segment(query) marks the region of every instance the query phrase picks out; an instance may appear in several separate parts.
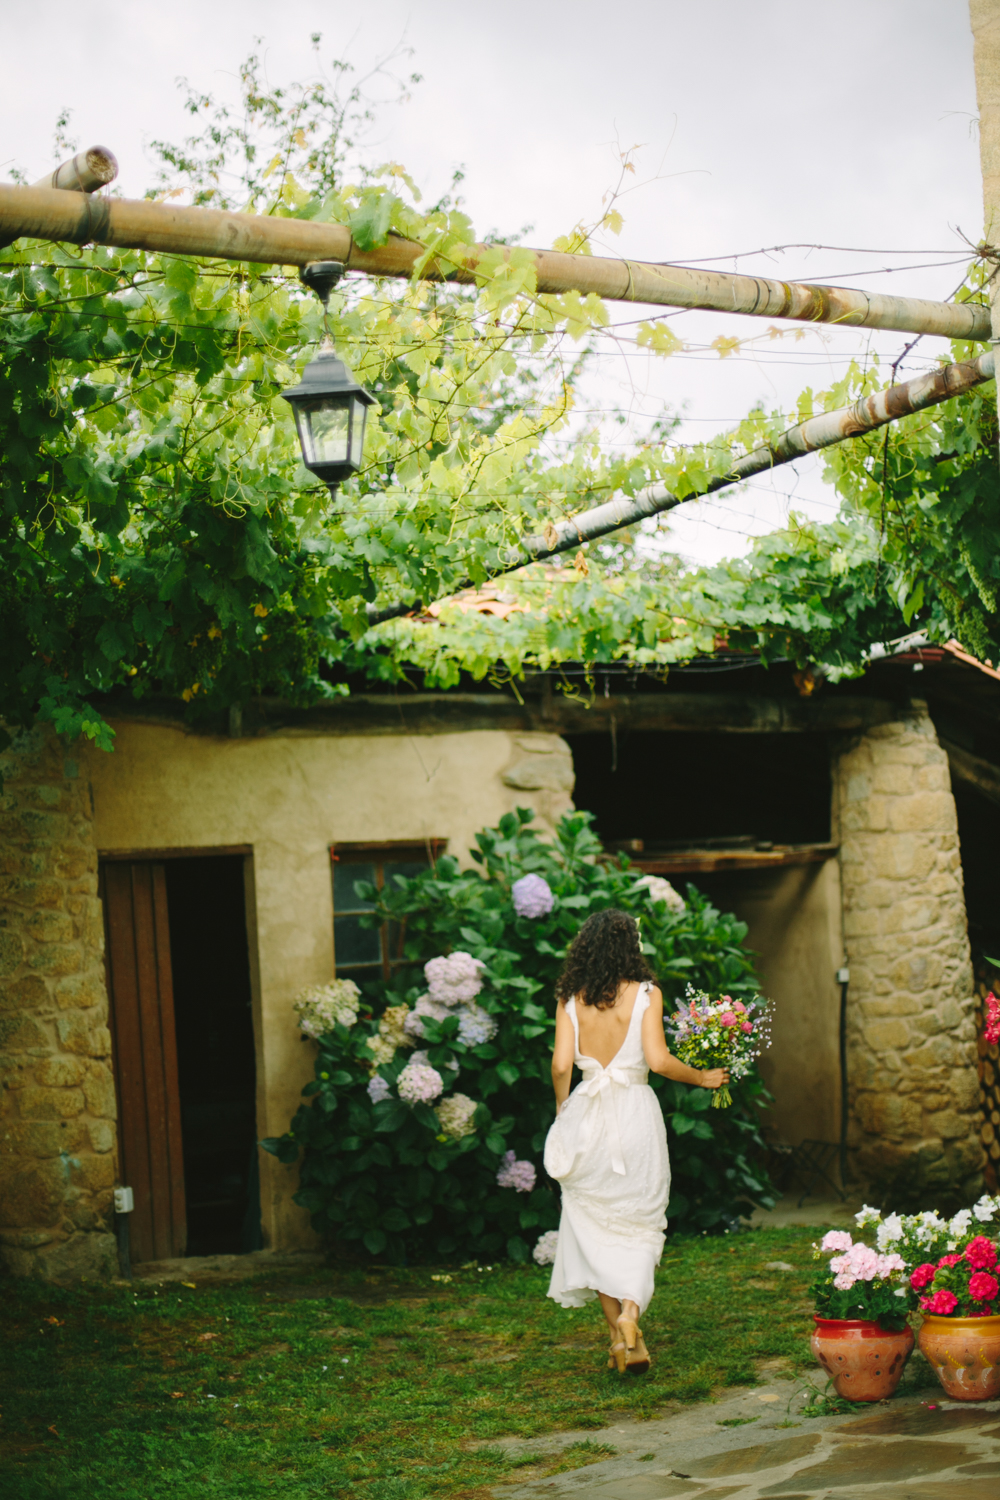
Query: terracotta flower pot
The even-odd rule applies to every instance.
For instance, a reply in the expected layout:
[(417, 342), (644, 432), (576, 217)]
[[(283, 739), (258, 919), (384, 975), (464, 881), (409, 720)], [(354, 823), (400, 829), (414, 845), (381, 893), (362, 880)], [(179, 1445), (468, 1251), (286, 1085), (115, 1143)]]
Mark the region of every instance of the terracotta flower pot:
[(814, 1315), (816, 1327), (810, 1342), (814, 1355), (830, 1376), (838, 1395), (851, 1401), (879, 1401), (892, 1395), (899, 1383), (907, 1360), (914, 1346), (914, 1334), (908, 1326), (899, 1332), (886, 1332), (873, 1320), (833, 1320)]
[(926, 1314), (918, 1336), (919, 1348), (933, 1368), (945, 1392), (954, 1400), (985, 1401), (1000, 1397), (1000, 1315), (979, 1318), (938, 1316)]

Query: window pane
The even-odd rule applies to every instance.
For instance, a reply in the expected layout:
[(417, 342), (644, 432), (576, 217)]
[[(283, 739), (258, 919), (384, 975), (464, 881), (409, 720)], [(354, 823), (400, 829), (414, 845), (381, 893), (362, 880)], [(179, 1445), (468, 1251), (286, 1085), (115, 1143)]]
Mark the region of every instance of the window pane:
[(334, 930), (335, 961), (339, 977), (342, 967), (354, 964), (381, 963), (381, 953), (380, 930), (362, 930), (358, 916), (335, 916)]
[(372, 903), (361, 900), (355, 893), (355, 883), (362, 880), (375, 883), (375, 863), (358, 863), (342, 861), (333, 864), (334, 878), (334, 912), (372, 910)]
[(429, 868), (426, 860), (411, 861), (385, 861), (383, 865), (384, 875), (384, 885), (392, 889), (398, 889), (393, 882), (393, 876), (399, 875), (411, 878), (424, 872)]
[(349, 979), (358, 985), (364, 998), (373, 999), (378, 998), (382, 981), (382, 973), (381, 966), (373, 967), (357, 966), (343, 969), (338, 966), (337, 973), (338, 979)]
[(344, 462), (348, 457), (348, 445), (349, 435), (348, 412), (344, 406), (330, 408), (323, 399), (301, 403), (302, 411), (300, 429), (307, 462)]

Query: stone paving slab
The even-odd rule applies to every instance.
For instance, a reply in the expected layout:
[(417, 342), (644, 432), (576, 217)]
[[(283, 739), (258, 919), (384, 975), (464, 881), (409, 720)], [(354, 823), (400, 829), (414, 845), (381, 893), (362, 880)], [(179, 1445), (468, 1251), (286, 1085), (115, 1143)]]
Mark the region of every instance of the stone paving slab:
[(572, 1472), (526, 1483), (500, 1484), (478, 1494), (500, 1500), (678, 1500), (685, 1496), (716, 1500), (828, 1500), (950, 1500), (998, 1500), (1000, 1472), (1000, 1401), (971, 1405), (934, 1399), (934, 1393), (878, 1405), (860, 1415), (808, 1419), (795, 1415), (807, 1390), (801, 1383), (783, 1382), (669, 1413), (651, 1421), (503, 1444), (512, 1455), (556, 1458), (561, 1450), (583, 1439), (617, 1448), (616, 1456)]

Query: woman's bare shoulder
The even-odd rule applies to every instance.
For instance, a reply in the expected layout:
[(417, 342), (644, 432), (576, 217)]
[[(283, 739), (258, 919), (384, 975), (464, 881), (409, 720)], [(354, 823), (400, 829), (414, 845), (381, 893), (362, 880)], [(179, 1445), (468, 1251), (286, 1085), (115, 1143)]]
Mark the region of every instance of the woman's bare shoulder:
[(662, 1009), (663, 1003), (663, 996), (659, 987), (654, 984), (649, 989), (650, 1006)]

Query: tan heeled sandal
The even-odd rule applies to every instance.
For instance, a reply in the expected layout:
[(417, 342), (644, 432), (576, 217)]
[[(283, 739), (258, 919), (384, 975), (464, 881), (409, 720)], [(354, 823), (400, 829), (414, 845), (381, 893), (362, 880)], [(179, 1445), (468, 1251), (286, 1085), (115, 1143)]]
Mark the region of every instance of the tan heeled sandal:
[(619, 1339), (610, 1345), (607, 1369), (612, 1370), (617, 1369), (619, 1373), (625, 1373), (626, 1367), (627, 1347), (624, 1339)]
[(626, 1372), (632, 1375), (641, 1375), (649, 1371), (651, 1360), (648, 1350), (644, 1343), (642, 1331), (635, 1321), (622, 1315), (617, 1321), (626, 1347), (624, 1366)]

